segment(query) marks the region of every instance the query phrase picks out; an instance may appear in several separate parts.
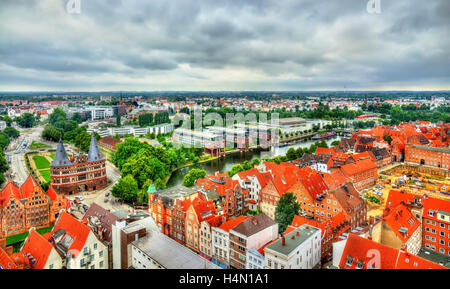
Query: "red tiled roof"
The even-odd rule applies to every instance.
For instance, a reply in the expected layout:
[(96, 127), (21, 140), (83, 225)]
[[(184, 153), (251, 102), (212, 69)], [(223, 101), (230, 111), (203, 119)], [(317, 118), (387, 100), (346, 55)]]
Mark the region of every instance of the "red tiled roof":
[(82, 250), (91, 231), (89, 227), (82, 223), (66, 212), (62, 212), (59, 218), (52, 231), (52, 233), (56, 232), (60, 229), (63, 229), (70, 237), (74, 239), (74, 240), (69, 249), (69, 250), (74, 256), (78, 256), (81, 251)]
[(42, 189), (36, 181), (32, 176), (33, 175), (29, 175), (26, 180), (22, 185), (20, 188), (20, 190), (22, 193), (22, 197), (23, 199), (27, 199), (35, 192), (42, 192)]
[(0, 249), (0, 269), (17, 269), (17, 267), (12, 258), (1, 248)]
[(235, 227), (240, 224), (244, 221), (250, 217), (241, 216), (231, 219), (221, 225), (219, 228), (227, 232), (228, 232)]
[(324, 194), (329, 189), (321, 175), (316, 171), (314, 170), (310, 170), (308, 174), (302, 177), (300, 181), (312, 198), (313, 200), (317, 198), (317, 196)]
[(21, 198), (20, 188), (17, 186), (10, 180), (3, 190), (0, 193), (0, 206), (4, 206), (9, 200), (12, 194), (17, 200), (18, 200), (22, 199)]
[(216, 209), (214, 205), (212, 200), (206, 201), (197, 198), (192, 202), (192, 206), (193, 206), (198, 218), (199, 223), (210, 218), (214, 217), (216, 214)]
[(369, 159), (365, 159), (360, 161), (356, 163), (352, 163), (346, 164), (341, 167), (342, 172), (349, 177), (362, 172), (372, 169), (376, 169), (378, 167), (377, 166), (373, 161)]
[(317, 147), (316, 152), (315, 154), (318, 155), (322, 154), (333, 155), (335, 151), (335, 148), (334, 147), (330, 148)]
[(429, 214), (429, 210), (438, 211), (443, 211), (450, 212), (450, 201), (448, 200), (435, 198), (425, 195), (422, 196), (400, 191), (394, 190), (390, 190), (386, 203), (386, 208), (392, 210), (399, 205), (403, 203), (406, 207), (410, 207), (412, 204), (416, 203), (423, 206), (423, 215), (424, 217), (433, 219), (436, 218), (436, 213), (433, 218), (433, 216)]
[(244, 171), (238, 173), (236, 174), (240, 177), (239, 178), (243, 180), (244, 179), (248, 177), (248, 176), (252, 176), (258, 174), (259, 172), (256, 168), (252, 168), (252, 169)]
[[(446, 268), (419, 257), (381, 244), (354, 234), (350, 233), (347, 240), (343, 253), (341, 257), (339, 267), (343, 269), (355, 269), (358, 261), (362, 262), (362, 268), (367, 270), (368, 264), (375, 264), (376, 268), (383, 269), (446, 269)], [(346, 264), (349, 257), (353, 258), (351, 265)], [(376, 264), (375, 260), (379, 260), (379, 264)], [(370, 265), (369, 268), (373, 268)]]
[(364, 152), (356, 154), (353, 154), (351, 157), (357, 162), (361, 160), (368, 159), (373, 160), (371, 161), (376, 161), (376, 159), (373, 154), (373, 153), (368, 151), (364, 151)]
[[(394, 269), (398, 254), (397, 250), (393, 248), (372, 241), (361, 237), (354, 234), (350, 233), (347, 240), (343, 253), (341, 257), (339, 267), (342, 269), (355, 269), (358, 260), (363, 262), (363, 267), (361, 268), (367, 269), (367, 265), (369, 261), (373, 260), (375, 254), (369, 251), (377, 252), (380, 258), (378, 259), (380, 263), (376, 264), (376, 268), (383, 269)], [(353, 258), (353, 261), (351, 265), (346, 265), (347, 257)]]
[(25, 254), (30, 254), (36, 261), (35, 263), (31, 263), (31, 269), (44, 269), (50, 254), (54, 247), (42, 236), (34, 230), (31, 231), (25, 242), (21, 253)]
[(346, 161), (349, 157), (349, 155), (345, 153), (337, 152), (332, 155), (332, 159), (335, 161)]
[(331, 173), (323, 173), (323, 178), (326, 184), (329, 188), (331, 190), (333, 190), (341, 186), (342, 186), (342, 184), (346, 182), (346, 178), (343, 174), (341, 170), (336, 170), (338, 169), (331, 171)]
[[(403, 243), (405, 243), (419, 227), (420, 223), (411, 213), (404, 205), (400, 204), (388, 213), (390, 214), (383, 218), (385, 222)], [(399, 228), (404, 228), (408, 230), (406, 234), (399, 232)]]
[(412, 254), (406, 252), (400, 251), (399, 254), (396, 265), (395, 269), (447, 269), (447, 268), (435, 263)]
[(52, 201), (55, 201), (57, 197), (57, 193), (54, 190), (52, 185), (50, 185), (49, 188), (46, 193)]

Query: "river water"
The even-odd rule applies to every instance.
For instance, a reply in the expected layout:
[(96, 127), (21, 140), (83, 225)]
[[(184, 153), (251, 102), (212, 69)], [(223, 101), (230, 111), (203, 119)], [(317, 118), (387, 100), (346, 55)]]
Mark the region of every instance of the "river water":
[[(268, 153), (270, 151), (248, 151), (250, 152), (232, 154), (227, 156), (223, 158), (213, 160), (208, 162), (197, 164), (179, 169), (173, 172), (167, 184), (168, 188), (183, 184), (184, 176), (188, 173), (191, 168), (198, 168), (203, 169), (209, 174), (207, 175), (213, 174), (217, 171), (222, 173), (227, 171), (231, 169), (235, 164), (240, 164), (247, 160), (249, 161), (255, 158), (261, 159), (261, 154)], [(316, 141), (302, 141), (293, 145), (277, 148), (272, 149), (273, 157), (278, 156), (282, 156), (286, 154), (290, 147), (296, 148), (300, 147), (305, 148), (309, 148)], [(334, 140), (340, 140), (340, 135), (332, 139), (329, 139), (326, 141), (329, 147)]]

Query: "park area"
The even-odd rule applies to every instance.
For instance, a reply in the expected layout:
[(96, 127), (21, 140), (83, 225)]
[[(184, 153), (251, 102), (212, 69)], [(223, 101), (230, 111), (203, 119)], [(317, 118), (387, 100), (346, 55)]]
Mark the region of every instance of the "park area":
[(54, 153), (46, 152), (39, 152), (41, 153), (32, 154), (28, 155), (28, 160), (29, 158), (31, 168), (35, 173), (35, 174), (39, 180), (39, 181), (47, 183), (51, 181), (50, 174), (50, 166), (51, 162), (53, 159), (55, 154)]

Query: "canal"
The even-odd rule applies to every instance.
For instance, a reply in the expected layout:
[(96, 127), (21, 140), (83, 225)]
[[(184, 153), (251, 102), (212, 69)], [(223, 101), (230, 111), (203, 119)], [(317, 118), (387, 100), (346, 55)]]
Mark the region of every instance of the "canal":
[[(235, 164), (240, 164), (247, 160), (249, 161), (255, 158), (261, 159), (261, 153), (268, 153), (268, 151), (251, 151), (251, 152), (231, 154), (223, 158), (213, 160), (208, 162), (197, 164), (179, 169), (173, 172), (167, 184), (168, 188), (183, 184), (184, 176), (188, 173), (191, 168), (199, 168), (204, 170), (209, 174), (207, 175), (213, 174), (218, 171), (222, 173), (227, 171), (231, 169)], [(308, 140), (309, 141), (302, 141), (293, 145), (282, 147), (272, 149), (273, 157), (277, 156), (281, 156), (285, 155), (290, 148), (296, 148), (300, 147), (304, 148), (308, 148), (316, 142)], [(326, 141), (329, 147), (334, 140), (340, 140), (341, 136), (336, 136), (335, 138), (329, 139)]]

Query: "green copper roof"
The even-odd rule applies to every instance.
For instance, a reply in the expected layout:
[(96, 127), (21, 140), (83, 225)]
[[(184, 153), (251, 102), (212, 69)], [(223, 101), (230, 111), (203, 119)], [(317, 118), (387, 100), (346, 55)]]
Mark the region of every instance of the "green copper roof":
[(151, 193), (152, 194), (156, 192), (156, 188), (152, 183), (148, 188), (147, 193)]

